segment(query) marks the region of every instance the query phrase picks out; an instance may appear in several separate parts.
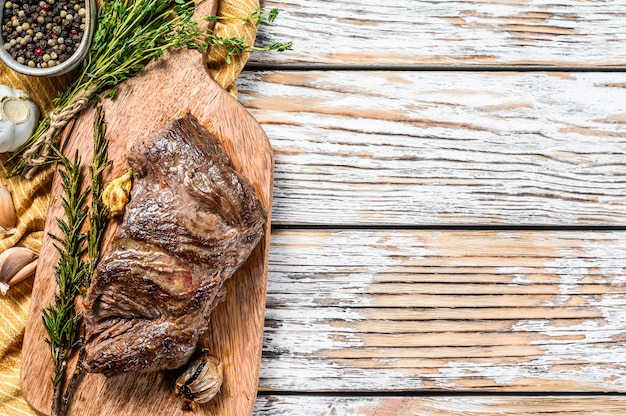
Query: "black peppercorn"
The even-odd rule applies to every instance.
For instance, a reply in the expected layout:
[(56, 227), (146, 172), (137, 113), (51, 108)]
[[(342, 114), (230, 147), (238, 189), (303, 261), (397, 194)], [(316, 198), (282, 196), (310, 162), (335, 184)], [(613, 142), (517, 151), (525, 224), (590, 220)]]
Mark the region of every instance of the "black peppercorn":
[[(1, 32), (4, 49), (18, 62), (28, 66), (47, 67), (56, 65), (68, 59), (75, 51), (75, 45), (81, 42), (84, 32), (80, 28), (84, 14), (84, 3), (79, 3), (75, 0), (53, 0), (34, 2), (30, 0), (18, 0), (6, 3), (3, 15)], [(49, 56), (55, 54), (50, 65), (39, 55), (33, 52), (39, 48)]]

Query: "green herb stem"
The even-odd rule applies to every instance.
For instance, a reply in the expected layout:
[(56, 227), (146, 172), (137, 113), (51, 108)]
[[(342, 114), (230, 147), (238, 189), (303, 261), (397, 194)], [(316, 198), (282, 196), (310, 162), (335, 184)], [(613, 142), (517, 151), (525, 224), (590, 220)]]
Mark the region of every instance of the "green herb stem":
[(108, 141), (105, 137), (106, 131), (106, 124), (102, 108), (98, 105), (95, 115), (93, 139), (94, 154), (90, 170), (91, 207), (89, 215), (89, 226), (87, 243), (88, 257), (88, 265), (87, 280), (84, 284), (87, 289), (90, 286), (91, 280), (100, 257), (100, 249), (102, 240), (108, 221), (108, 215), (107, 210), (102, 201), (103, 182), (102, 175), (108, 164)]
[[(211, 33), (202, 33), (196, 21), (192, 20), (194, 0), (103, 0), (102, 6), (98, 8), (97, 28), (91, 46), (79, 72), (70, 86), (54, 99), (55, 108), (52, 114), (41, 120), (37, 129), (27, 142), (14, 153), (9, 160), (12, 175), (29, 173), (38, 165), (56, 161), (55, 154), (49, 155), (46, 149), (56, 143), (64, 125), (75, 115), (86, 106), (89, 101), (107, 90), (111, 90), (110, 96), (114, 95), (116, 86), (125, 80), (135, 76), (150, 62), (159, 58), (167, 50), (184, 47), (205, 50), (209, 45), (226, 49), (225, 63), (230, 64), (233, 56), (257, 50), (272, 50), (281, 52), (291, 49), (292, 43), (273, 43), (265, 47), (248, 46), (243, 37), (222, 38)], [(262, 22), (272, 23), (278, 15), (278, 8), (265, 11), (259, 8), (246, 17), (210, 16), (203, 19), (211, 21), (231, 19), (242, 20), (244, 24), (253, 24), (257, 26)]]
[[(214, 34), (206, 34), (206, 41), (210, 46), (224, 49), (226, 53), (224, 59), (227, 64), (232, 63), (232, 57), (247, 53), (254, 51), (269, 51), (284, 52), (293, 48), (293, 42), (274, 42), (264, 46), (248, 45), (244, 36), (238, 37), (221, 37)], [(273, 8), (268, 11), (264, 11), (260, 6), (248, 16), (241, 17), (227, 16), (208, 16), (203, 19), (211, 21), (228, 20), (241, 20), (244, 24), (253, 24), (258, 27), (262, 22), (269, 23), (273, 23), (279, 15), (279, 8)]]
[(55, 271), (55, 279), (58, 289), (51, 304), (44, 309), (42, 313), (43, 324), (48, 336), (46, 340), (50, 348), (54, 372), (52, 379), (53, 389), (52, 415), (57, 416), (61, 405), (63, 386), (68, 357), (76, 343), (81, 316), (76, 312), (75, 301), (76, 296), (80, 293), (86, 271), (84, 262), (81, 258), (87, 236), (81, 230), (87, 216), (87, 210), (85, 202), (88, 193), (81, 190), (81, 171), (80, 160), (76, 154), (73, 163), (58, 151), (58, 157), (62, 164), (60, 174), (64, 191), (61, 201), (66, 219), (58, 218), (57, 223), (62, 236), (50, 235), (55, 241), (55, 247), (60, 255)]
[[(52, 303), (42, 311), (43, 324), (48, 336), (46, 340), (50, 348), (54, 372), (52, 379), (53, 390), (52, 415), (61, 416), (66, 414), (70, 399), (78, 379), (82, 374), (83, 341), (79, 334), (81, 315), (76, 312), (76, 297), (83, 293), (90, 285), (92, 277), (100, 257), (100, 245), (107, 223), (107, 213), (101, 199), (103, 186), (101, 177), (108, 164), (107, 159), (108, 142), (105, 138), (106, 126), (101, 108), (96, 109), (93, 138), (94, 152), (89, 172), (89, 185), (86, 190), (81, 190), (83, 169), (77, 154), (72, 162), (59, 151), (55, 149), (58, 159), (62, 166), (60, 173), (64, 194), (60, 200), (66, 217), (56, 219), (61, 235), (50, 235), (59, 254), (59, 258), (55, 271), (55, 278), (58, 288)], [(79, 363), (64, 393), (66, 370), (68, 358), (75, 352), (80, 347)], [(83, 231), (83, 226), (88, 219), (89, 225), (88, 231)], [(86, 202), (91, 195), (90, 210)], [(86, 248), (87, 260), (82, 259)]]
[[(55, 98), (54, 103), (56, 107), (52, 115), (42, 120), (33, 136), (11, 156), (12, 174), (22, 174), (33, 167), (22, 157), (25, 151), (34, 146), (42, 140), (56, 142), (58, 137), (44, 137), (50, 126), (50, 118), (67, 108), (86, 92), (89, 100), (139, 73), (147, 63), (158, 58), (168, 49), (177, 48), (190, 44), (197, 45), (196, 39), (200, 34), (197, 23), (191, 19), (194, 8), (194, 1), (187, 1), (181, 4), (175, 4), (169, 0), (107, 0), (98, 10), (98, 25), (89, 51), (80, 71), (70, 86)], [(57, 160), (53, 155), (49, 162)], [(60, 121), (67, 123), (69, 119)]]

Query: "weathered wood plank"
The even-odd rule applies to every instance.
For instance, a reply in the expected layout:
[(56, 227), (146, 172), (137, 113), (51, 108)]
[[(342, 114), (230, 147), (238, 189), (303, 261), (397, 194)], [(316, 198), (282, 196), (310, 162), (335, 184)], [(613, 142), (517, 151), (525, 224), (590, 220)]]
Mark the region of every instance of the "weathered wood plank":
[(560, 66), (626, 66), (626, 5), (623, 0), (593, 1), (574, 0), (565, 2), (552, 0), (516, 1), (486, 0), (461, 1), (403, 0), (340, 0), (331, 2), (320, 0), (261, 1), (265, 7), (277, 7), (282, 11), (274, 26), (260, 26), (258, 45), (278, 40), (294, 42), (294, 50), (283, 54), (268, 52), (254, 52), (249, 63), (274, 64), (374, 65), (423, 66), (530, 66), (537, 65)]
[(260, 385), (261, 391), (351, 392), (412, 391), (436, 390), (443, 391), (552, 392), (593, 391), (626, 392), (626, 231), (525, 231), (279, 230), (272, 233), (264, 347)]
[(357, 416), (438, 416), (446, 415), (485, 416), (525, 416), (548, 415), (571, 416), (589, 415), (620, 416), (626, 413), (626, 398), (619, 396), (544, 396), (540, 397), (480, 396), (400, 397), (368, 397), (292, 396), (264, 395), (257, 398), (254, 414), (258, 416), (336, 416), (344, 415)]
[(244, 72), (239, 80), (240, 99), (263, 125), (273, 146), (276, 160), (275, 175), (274, 224), (355, 225), (460, 225), (469, 224), (512, 225), (626, 225), (626, 73), (369, 72), (366, 81), (362, 72), (324, 71), (302, 72)]

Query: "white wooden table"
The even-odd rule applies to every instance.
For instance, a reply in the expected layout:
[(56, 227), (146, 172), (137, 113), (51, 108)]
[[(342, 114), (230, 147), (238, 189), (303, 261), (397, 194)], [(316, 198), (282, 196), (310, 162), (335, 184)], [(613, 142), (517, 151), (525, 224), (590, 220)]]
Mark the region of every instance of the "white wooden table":
[(275, 191), (264, 348), (255, 416), (515, 415), (621, 415), (626, 414), (626, 241), (626, 0), (589, 1), (519, 0), (428, 1), (417, 0), (288, 0), (263, 2), (263, 6), (281, 8), (276, 25), (261, 27), (258, 42), (293, 40), (295, 50), (281, 54), (256, 52), (239, 79), (240, 100), (265, 128), (275, 152)]

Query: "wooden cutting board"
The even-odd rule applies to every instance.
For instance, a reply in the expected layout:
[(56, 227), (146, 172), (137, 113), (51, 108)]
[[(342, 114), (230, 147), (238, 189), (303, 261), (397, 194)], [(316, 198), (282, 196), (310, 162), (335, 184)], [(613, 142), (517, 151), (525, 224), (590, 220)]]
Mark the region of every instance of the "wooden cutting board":
[[(176, 374), (165, 372), (150, 374), (130, 374), (107, 378), (98, 374), (87, 374), (80, 384), (70, 408), (70, 414), (83, 416), (94, 415), (208, 415), (241, 416), (251, 414), (256, 397), (263, 333), (270, 225), (268, 216), (264, 237), (242, 268), (226, 284), (226, 298), (212, 314), (210, 328), (201, 342), (224, 364), (224, 380), (220, 394), (209, 404), (200, 406), (193, 412), (186, 412), (172, 393)], [(271, 215), (273, 172), (273, 156), (268, 139), (254, 118), (232, 97), (210, 78), (206, 70), (201, 52), (186, 49), (164, 55), (160, 60), (149, 65), (141, 75), (122, 84), (114, 101), (103, 99), (103, 105), (108, 125), (109, 155), (112, 165), (107, 172), (108, 178), (119, 176), (128, 168), (125, 154), (135, 141), (149, 135), (166, 121), (190, 112), (212, 133), (220, 140), (231, 158), (234, 167), (251, 181), (267, 211)], [(28, 403), (40, 413), (50, 414), (52, 395), (51, 381), (52, 367), (40, 310), (49, 304), (56, 288), (52, 272), (58, 257), (50, 237), (45, 235), (34, 284), (31, 307), (22, 350), (22, 387)], [(66, 129), (64, 154), (72, 155), (77, 148), (85, 164), (91, 160), (94, 110), (83, 111), (73, 128)], [(53, 186), (51, 203), (45, 227), (47, 232), (57, 233), (56, 217), (63, 215), (59, 196), (63, 193), (57, 176)], [(216, 0), (205, 0), (197, 3), (196, 15), (204, 16), (215, 13)], [(105, 248), (118, 227), (114, 222), (107, 231)]]

